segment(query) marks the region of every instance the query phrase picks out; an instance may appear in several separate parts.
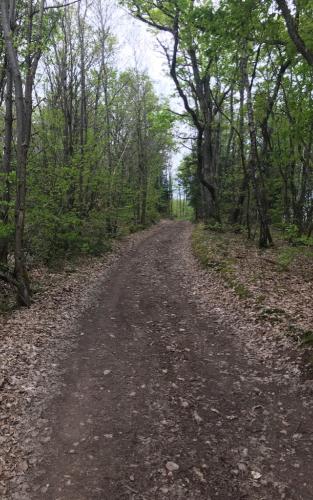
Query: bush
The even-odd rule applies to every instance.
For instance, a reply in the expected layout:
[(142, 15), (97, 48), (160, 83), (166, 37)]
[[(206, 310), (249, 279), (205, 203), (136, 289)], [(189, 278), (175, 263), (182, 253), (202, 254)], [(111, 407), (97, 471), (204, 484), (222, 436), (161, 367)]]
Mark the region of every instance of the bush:
[(65, 258), (71, 258), (81, 254), (99, 255), (111, 249), (110, 237), (107, 233), (106, 228), (105, 218), (103, 214), (98, 212), (91, 212), (86, 219), (82, 219), (75, 211), (68, 212), (58, 217), (51, 211), (47, 209), (42, 211), (35, 210), (30, 213), (26, 230), (26, 240), (29, 260), (34, 261), (42, 262), (49, 265), (55, 261)]
[(313, 246), (313, 237), (309, 237), (305, 235), (300, 234), (298, 226), (294, 224), (286, 224), (282, 227), (285, 237), (286, 240), (293, 246)]
[(204, 227), (204, 229), (210, 230), (215, 232), (222, 233), (224, 232), (224, 228), (222, 224), (218, 222), (213, 222), (211, 223), (207, 223)]

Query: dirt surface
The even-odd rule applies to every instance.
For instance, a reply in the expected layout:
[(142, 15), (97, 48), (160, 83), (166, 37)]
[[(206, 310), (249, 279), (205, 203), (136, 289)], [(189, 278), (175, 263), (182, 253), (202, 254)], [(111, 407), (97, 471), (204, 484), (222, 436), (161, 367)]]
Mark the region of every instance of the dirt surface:
[(313, 496), (313, 395), (300, 385), (300, 371), (292, 361), (295, 357), (292, 346), (270, 347), (267, 359), (258, 339), (254, 343), (251, 330), (239, 329), (224, 312), (203, 299), (202, 290), (209, 284), (190, 253), (191, 224), (184, 222), (164, 222), (135, 241), (111, 267), (103, 279), (99, 274), (99, 288), (93, 292), (92, 304), (75, 322), (76, 346), (61, 363), (59, 390), (40, 414), (46, 432), (30, 437), (32, 463), (17, 490), (13, 488), (8, 498), (17, 499), (82, 500), (221, 499), (278, 499), (311, 500)]

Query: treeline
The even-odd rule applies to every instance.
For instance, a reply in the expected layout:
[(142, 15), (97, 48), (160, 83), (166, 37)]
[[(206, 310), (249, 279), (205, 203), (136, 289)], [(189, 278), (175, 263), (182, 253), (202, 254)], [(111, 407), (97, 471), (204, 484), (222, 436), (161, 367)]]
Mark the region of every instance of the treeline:
[(0, 278), (17, 288), (19, 304), (30, 305), (31, 289), (28, 276), (29, 266), (36, 262), (49, 263), (53, 260), (82, 252), (96, 254), (105, 250), (110, 239), (125, 230), (132, 231), (158, 219), (169, 211), (171, 192), (169, 172), (169, 156), (172, 145), (171, 120), (164, 104), (160, 102), (147, 75), (135, 69), (118, 70), (115, 60), (118, 42), (111, 33), (108, 4), (103, 0), (56, 3), (39, 0), (4, 0), (1, 4), (0, 69), (0, 122), (4, 132), (1, 140), (2, 154), (0, 165)]
[(217, 224), (226, 221), (238, 229), (244, 228), (250, 238), (259, 227), (259, 246), (266, 247), (273, 243), (273, 226), (303, 240), (311, 236), (313, 228), (313, 185), (312, 164), (313, 130), (313, 48), (312, 43), (313, 5), (311, 0), (294, 1), (282, 0), (222, 0), (218, 2), (185, 0), (162, 1), (144, 0), (125, 0), (133, 15), (158, 31), (161, 45), (168, 63), (169, 71), (183, 105), (182, 119), (191, 126), (192, 153), (183, 161), (180, 170), (180, 180), (186, 190), (197, 217)]

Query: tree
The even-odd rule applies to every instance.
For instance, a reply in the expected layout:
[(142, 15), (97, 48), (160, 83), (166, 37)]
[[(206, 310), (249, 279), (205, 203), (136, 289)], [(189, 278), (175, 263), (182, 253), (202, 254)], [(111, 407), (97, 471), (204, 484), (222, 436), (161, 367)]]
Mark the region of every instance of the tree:
[(219, 220), (218, 167), (218, 151), (215, 133), (219, 109), (229, 90), (221, 87), (221, 81), (212, 82), (213, 70), (217, 71), (218, 53), (215, 49), (202, 50), (206, 43), (212, 44), (208, 37), (206, 18), (212, 17), (213, 8), (209, 3), (197, 5), (192, 1), (158, 2), (157, 7), (152, 0), (140, 1), (126, 1), (133, 15), (158, 31), (170, 34), (172, 41), (170, 47), (166, 40), (159, 40), (168, 62), (170, 74), (175, 84), (177, 92), (182, 100), (185, 111), (191, 123), (197, 129), (197, 140), (196, 144), (197, 158), (197, 176), (204, 189), (201, 190), (203, 198), (201, 218)]
[[(109, 14), (104, 3), (98, 0), (90, 4), (84, 1), (61, 4), (48, 4), (44, 1), (12, 2), (7, 0), (1, 11), (2, 44), (3, 60), (0, 70), (0, 107), (5, 127), (0, 182), (0, 253), (1, 259), (0, 278), (17, 287), (19, 304), (30, 305), (31, 297), (28, 270), (29, 262), (45, 262), (82, 252), (98, 253), (108, 247), (110, 238), (129, 228), (142, 227), (157, 219), (170, 208), (168, 165), (171, 142), (171, 121), (164, 119), (165, 112), (147, 75), (132, 70), (118, 71), (112, 60), (116, 43), (109, 26)], [(14, 245), (8, 236), (13, 227), (15, 235)], [(14, 269), (10, 269), (12, 249), (14, 253)], [(16, 179), (16, 195), (14, 200), (13, 183)]]
[[(278, 7), (281, 11), (287, 27), (288, 33), (295, 46), (297, 50), (305, 59), (313, 67), (313, 50), (309, 46), (301, 35), (299, 31), (299, 23), (300, 17), (299, 2), (296, 7), (293, 6), (295, 10), (295, 16), (293, 16), (289, 6), (290, 4), (285, 0), (277, 0)], [(301, 6), (303, 11), (304, 16), (306, 16), (310, 13), (312, 16), (312, 7), (308, 1), (304, 1)]]
[(18, 301), (21, 305), (30, 305), (30, 291), (28, 275), (25, 264), (24, 245), (23, 239), (24, 235), (26, 200), (26, 173), (28, 152), (31, 138), (32, 96), (35, 75), (42, 51), (44, 2), (43, 0), (35, 6), (31, 0), (27, 5), (25, 38), (26, 46), (26, 55), (25, 59), (26, 71), (24, 85), (22, 76), (21, 59), (14, 42), (14, 34), (12, 30), (11, 20), (16, 18), (16, 3), (7, 1), (2, 2), (1, 15), (1, 23), (8, 62), (14, 83), (16, 118), (17, 152), (16, 184), (15, 221), (15, 263), (14, 276), (17, 283)]

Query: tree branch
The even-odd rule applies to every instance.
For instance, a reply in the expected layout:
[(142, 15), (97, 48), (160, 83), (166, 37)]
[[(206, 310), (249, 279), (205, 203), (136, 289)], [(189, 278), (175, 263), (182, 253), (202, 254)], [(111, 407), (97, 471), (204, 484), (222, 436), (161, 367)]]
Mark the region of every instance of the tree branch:
[(279, 8), (281, 11), (285, 21), (289, 36), (294, 43), (298, 51), (306, 60), (313, 67), (313, 51), (307, 47), (304, 41), (300, 35), (298, 30), (298, 26), (297, 17), (296, 19), (293, 17), (286, 0), (276, 0)]

